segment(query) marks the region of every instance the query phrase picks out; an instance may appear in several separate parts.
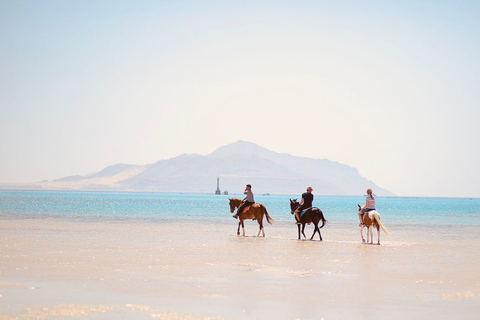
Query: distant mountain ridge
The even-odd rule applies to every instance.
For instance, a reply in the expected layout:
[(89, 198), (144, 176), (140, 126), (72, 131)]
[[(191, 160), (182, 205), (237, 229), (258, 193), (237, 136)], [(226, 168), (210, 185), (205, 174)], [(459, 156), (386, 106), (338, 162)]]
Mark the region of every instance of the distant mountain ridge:
[(220, 189), (235, 193), (243, 192), (244, 186), (248, 183), (252, 184), (254, 191), (258, 193), (287, 194), (298, 194), (303, 192), (307, 186), (313, 186), (315, 194), (328, 195), (354, 195), (363, 194), (367, 188), (372, 188), (377, 195), (393, 195), (392, 193), (376, 185), (359, 174), (358, 170), (346, 165), (325, 159), (314, 159), (294, 156), (289, 154), (275, 152), (249, 142), (239, 141), (222, 147), (207, 155), (186, 154), (147, 165), (140, 165), (118, 164), (107, 167), (97, 173), (85, 176), (72, 176), (47, 182), (40, 182), (43, 189), (99, 190), (110, 191), (130, 191), (204, 193), (213, 193), (216, 189), (216, 178), (220, 177)]

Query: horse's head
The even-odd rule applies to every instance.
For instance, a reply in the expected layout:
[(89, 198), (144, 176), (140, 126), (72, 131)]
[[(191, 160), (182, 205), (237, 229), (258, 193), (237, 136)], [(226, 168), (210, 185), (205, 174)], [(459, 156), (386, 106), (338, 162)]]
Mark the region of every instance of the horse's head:
[(233, 213), (235, 209), (239, 207), (241, 203), (241, 200), (239, 199), (231, 198), (233, 199), (229, 199), (230, 212)]
[(298, 199), (290, 199), (290, 202), (291, 214), (294, 214), (295, 210), (300, 206), (300, 203), (296, 200)]

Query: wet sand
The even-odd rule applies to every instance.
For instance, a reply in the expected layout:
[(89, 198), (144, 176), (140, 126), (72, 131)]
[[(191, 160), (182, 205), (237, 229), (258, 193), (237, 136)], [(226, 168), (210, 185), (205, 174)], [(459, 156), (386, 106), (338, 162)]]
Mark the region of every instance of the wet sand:
[[(296, 225), (283, 223), (265, 227), (266, 238), (255, 238), (258, 231), (256, 222), (246, 222), (247, 237), (236, 237), (236, 222), (229, 223), (109, 221), (93, 221), (50, 219), (1, 219), (0, 224), (0, 319), (262, 319), (475, 319), (480, 312), (479, 237), (475, 228), (464, 227), (440, 230), (398, 228), (387, 225), (392, 236), (382, 235), (382, 246), (362, 244), (357, 226), (327, 224), (322, 230), (323, 241), (297, 241)], [(311, 226), (307, 228), (307, 237), (314, 231)]]

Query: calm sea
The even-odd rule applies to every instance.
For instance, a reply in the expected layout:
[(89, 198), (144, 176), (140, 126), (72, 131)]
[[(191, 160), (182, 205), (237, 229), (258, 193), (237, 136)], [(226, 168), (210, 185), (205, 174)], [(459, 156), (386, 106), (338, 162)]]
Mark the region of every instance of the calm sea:
[[(243, 195), (173, 194), (147, 193), (72, 192), (44, 191), (1, 191), (0, 196), (0, 214), (2, 218), (50, 218), (100, 220), (156, 220), (167, 221), (173, 218), (177, 221), (208, 220), (215, 223), (233, 223), (229, 209), (229, 197), (243, 198)], [(433, 198), (377, 197), (377, 209), (381, 214), (383, 223), (412, 227), (425, 225), (442, 227), (468, 225), (469, 227), (480, 226), (480, 198)], [(322, 196), (316, 195), (314, 204), (322, 210), (327, 220), (334, 225), (357, 222), (357, 204), (365, 204), (364, 196)], [(256, 194), (256, 202), (264, 204), (280, 225), (294, 222), (289, 207), (289, 198), (296, 198), (300, 196), (276, 195), (265, 196)]]

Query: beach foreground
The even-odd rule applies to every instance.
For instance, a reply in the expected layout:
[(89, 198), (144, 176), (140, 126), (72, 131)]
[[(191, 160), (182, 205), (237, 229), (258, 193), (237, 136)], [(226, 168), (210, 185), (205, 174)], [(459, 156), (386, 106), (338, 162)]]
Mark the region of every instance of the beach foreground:
[[(357, 227), (327, 224), (322, 230), (324, 241), (296, 241), (296, 226), (288, 224), (266, 225), (266, 238), (257, 238), (257, 223), (246, 222), (247, 237), (236, 237), (236, 222), (227, 223), (116, 221), (65, 220), (53, 218), (38, 219), (0, 219), (1, 240), (0, 247), (0, 319), (201, 319), (440, 319), (474, 319), (480, 311), (479, 239), (474, 229), (456, 228), (441, 233), (388, 226), (392, 234), (389, 238), (382, 234), (382, 246), (361, 244)], [(307, 236), (313, 231), (310, 225)]]

